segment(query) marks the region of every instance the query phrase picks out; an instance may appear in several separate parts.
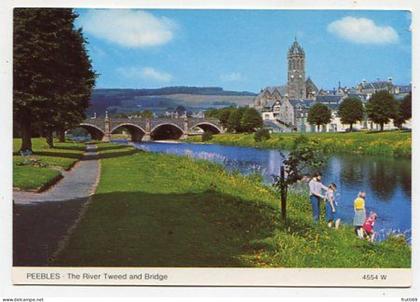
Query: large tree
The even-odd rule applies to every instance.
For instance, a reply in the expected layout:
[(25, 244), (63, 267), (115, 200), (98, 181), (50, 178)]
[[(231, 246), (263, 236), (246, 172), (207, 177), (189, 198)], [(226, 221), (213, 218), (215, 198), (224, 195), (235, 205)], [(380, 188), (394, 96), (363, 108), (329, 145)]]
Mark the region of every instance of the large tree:
[(369, 100), (366, 105), (366, 110), (368, 117), (371, 121), (380, 125), (380, 129), (382, 132), (384, 128), (384, 124), (388, 123), (391, 119), (395, 118), (395, 113), (399, 110), (394, 98), (388, 91), (383, 90), (375, 93), (372, 96)]
[(231, 114), (235, 109), (235, 108), (230, 107), (228, 108), (224, 108), (219, 110), (219, 112), (218, 119), (219, 119), (221, 124), (223, 128), (228, 128), (228, 121)]
[(33, 123), (40, 120), (44, 103), (48, 101), (47, 93), (49, 88), (49, 83), (52, 73), (49, 69), (51, 65), (49, 59), (52, 54), (51, 49), (55, 46), (54, 41), (54, 32), (48, 33), (43, 28), (49, 22), (48, 16), (43, 9), (14, 9), (14, 37), (13, 50), (14, 54), (13, 71), (13, 106), (14, 122), (18, 124), (22, 141), (21, 150), (32, 150), (31, 140)]
[(260, 113), (254, 108), (246, 108), (242, 116), (241, 121), (241, 130), (247, 132), (254, 132), (257, 128), (261, 128), (263, 125), (263, 121)]
[(410, 92), (409, 94), (405, 96), (401, 103), (401, 113), (404, 120), (408, 120), (412, 118), (412, 93)]
[(245, 108), (240, 108), (236, 109), (233, 109), (229, 116), (227, 123), (227, 128), (229, 132), (234, 132), (238, 133), (242, 132), (241, 120), (245, 110)]
[[(86, 42), (80, 29), (75, 30), (73, 26), (69, 26), (66, 35), (68, 39), (61, 44), (62, 50), (60, 53), (65, 54), (65, 58), (59, 60), (62, 62), (60, 77), (56, 78), (59, 82), (60, 95), (58, 96), (57, 109), (55, 112), (55, 121), (54, 129), (59, 135), (60, 141), (64, 141), (64, 131), (78, 125), (85, 117), (85, 111), (89, 106), (89, 102), (96, 75), (92, 69), (91, 62), (85, 49)], [(68, 17), (67, 24), (72, 25), (76, 16), (72, 11), (68, 11)]]
[(208, 118), (218, 118), (223, 128), (228, 128), (228, 121), (231, 113), (237, 109), (233, 107), (226, 107), (228, 108), (214, 109), (210, 109), (205, 112), (205, 116)]
[(48, 142), (52, 145), (52, 131), (56, 130), (63, 133), (65, 129), (77, 124), (84, 118), (84, 114), (96, 76), (92, 70), (91, 63), (85, 49), (85, 42), (81, 30), (74, 28), (74, 21), (77, 16), (72, 9), (35, 8), (17, 8), (14, 12), (14, 85), (13, 89), (14, 97), (14, 121), (19, 124), (22, 138), (21, 150), (31, 150), (31, 130), (35, 125), (43, 130), (48, 138)]
[(331, 122), (331, 111), (328, 107), (327, 105), (321, 103), (317, 103), (310, 107), (308, 114), (308, 118), (307, 119), (310, 124), (315, 125), (317, 126), (317, 130), (319, 131), (321, 125), (325, 125)]
[(354, 130), (353, 129), (353, 124), (357, 122), (358, 121), (362, 121), (364, 116), (364, 109), (362, 101), (359, 98), (355, 97), (346, 97), (340, 104), (338, 108), (338, 115), (340, 119), (343, 124), (349, 124), (350, 126), (350, 131)]
[(411, 119), (412, 115), (412, 104), (411, 102), (412, 98), (411, 93), (404, 97), (402, 101), (396, 101), (398, 110), (397, 111), (394, 118), (393, 117), (394, 123), (394, 125), (398, 127), (398, 128), (402, 128), (402, 126), (407, 120)]

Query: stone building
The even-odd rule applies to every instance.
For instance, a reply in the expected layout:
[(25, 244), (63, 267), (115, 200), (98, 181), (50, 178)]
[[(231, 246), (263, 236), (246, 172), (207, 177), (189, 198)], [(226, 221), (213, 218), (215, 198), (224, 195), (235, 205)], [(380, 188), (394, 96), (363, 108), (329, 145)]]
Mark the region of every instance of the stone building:
[[(341, 102), (347, 97), (358, 97), (364, 104), (368, 101), (373, 93), (383, 90), (387, 90), (397, 99), (401, 99), (411, 91), (411, 85), (393, 85), (391, 77), (386, 81), (379, 80), (372, 82), (363, 81), (354, 87), (342, 87), (340, 82), (338, 82), (338, 88), (330, 90), (319, 89), (309, 77), (305, 78), (306, 73), (305, 68), (305, 53), (301, 45), (295, 40), (287, 52), (287, 85), (283, 86), (266, 87), (256, 96), (251, 106), (258, 110), (261, 114), (265, 125), (274, 131), (289, 132), (293, 131), (308, 132), (316, 131), (317, 128), (307, 122), (308, 113), (311, 106), (316, 103), (321, 103), (326, 105), (330, 108), (332, 115), (331, 122), (320, 130), (323, 131), (333, 132), (340, 131), (346, 131), (349, 126), (342, 124), (338, 115), (338, 108)], [(355, 130), (366, 129), (376, 130), (379, 126), (365, 120), (353, 125)], [(392, 122), (384, 126), (386, 130), (395, 128)], [(407, 127), (411, 128), (411, 124), (405, 123)]]
[(289, 48), (287, 56), (288, 68), (287, 79), (287, 97), (290, 99), (314, 99), (317, 93), (318, 93), (318, 89), (314, 82), (308, 77), (306, 80), (305, 73), (305, 53), (303, 49), (299, 43), (295, 40), (290, 48)]
[(295, 40), (288, 51), (287, 58), (288, 73), (287, 71), (288, 80), (287, 85), (281, 86), (267, 87), (261, 90), (257, 97), (254, 100), (253, 107), (260, 111), (263, 111), (271, 108), (276, 101), (280, 101), (284, 99), (307, 99), (314, 100), (320, 91), (310, 77), (305, 78), (305, 52), (298, 42)]
[(301, 99), (306, 97), (306, 90), (305, 67), (305, 53), (303, 49), (296, 40), (295, 40), (290, 48), (289, 48), (287, 57), (288, 63), (288, 74), (287, 89), (288, 97), (292, 99)]
[(253, 105), (254, 108), (261, 112), (268, 108), (271, 108), (274, 104), (277, 101), (281, 100), (283, 95), (285, 95), (286, 87), (284, 86), (277, 86), (273, 87), (267, 87), (261, 90), (254, 100)]

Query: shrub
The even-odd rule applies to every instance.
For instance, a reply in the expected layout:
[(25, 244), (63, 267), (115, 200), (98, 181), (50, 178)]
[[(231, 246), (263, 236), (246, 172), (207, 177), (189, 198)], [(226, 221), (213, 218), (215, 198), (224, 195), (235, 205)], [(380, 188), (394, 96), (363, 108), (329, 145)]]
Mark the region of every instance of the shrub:
[(268, 129), (263, 128), (258, 130), (254, 133), (254, 139), (257, 143), (258, 142), (270, 139), (270, 133)]
[(202, 142), (209, 141), (213, 138), (213, 134), (211, 132), (207, 131), (203, 132), (203, 133), (201, 137)]

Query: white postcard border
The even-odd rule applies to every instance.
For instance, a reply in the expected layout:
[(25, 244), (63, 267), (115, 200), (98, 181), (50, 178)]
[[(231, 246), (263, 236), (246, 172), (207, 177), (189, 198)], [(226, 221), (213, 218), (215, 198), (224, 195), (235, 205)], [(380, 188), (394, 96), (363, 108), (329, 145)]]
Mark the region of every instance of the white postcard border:
[(410, 287), (412, 278), (411, 269), (373, 269), (369, 268), (363, 269), (346, 269), (338, 268), (334, 269), (320, 268), (165, 268), (161, 267), (139, 268), (104, 268), (94, 267), (90, 268), (44, 267), (13, 267), (13, 284), (50, 285), (132, 285), (155, 286), (281, 286), (300, 287), (304, 286), (319, 287), (370, 287)]
[[(155, 2), (144, 0), (121, 0), (117, 2), (112, 0), (83, 1), (73, 0), (24, 0), (20, 1), (8, 0), (2, 0), (0, 6), (0, 15), (3, 40), (0, 41), (1, 52), (0, 71), (1, 98), (0, 107), (0, 119), (2, 123), (0, 130), (0, 139), (4, 148), (0, 148), (0, 156), (4, 160), (0, 174), (1, 179), (0, 186), (0, 226), (2, 230), (0, 256), (0, 296), (12, 293), (24, 293), (35, 288), (31, 286), (23, 287), (12, 286), (11, 278), (17, 284), (21, 284), (18, 279), (21, 274), (35, 269), (41, 271), (76, 269), (77, 268), (28, 268), (12, 267), (12, 234), (11, 230), (12, 222), (12, 206), (10, 201), (12, 197), (11, 184), (12, 174), (10, 149), (11, 151), (12, 111), (12, 71), (11, 62), (12, 56), (11, 47), (12, 19), (11, 19), (13, 7), (107, 7), (112, 8), (116, 7), (161, 8), (193, 8), (202, 9), (207, 8), (282, 9), (399, 9), (407, 9), (412, 11), (413, 29), (420, 28), (418, 19), (420, 2), (407, 0), (399, 1), (378, 1), (374, 0), (354, 1), (345, 0), (339, 1), (319, 0), (315, 3), (309, 0), (293, 1), (281, 1), (253, 0), (239, 1), (203, 0), (199, 2), (192, 0), (185, 1), (179, 0), (170, 0)], [(419, 285), (418, 273), (420, 269), (418, 258), (419, 245), (417, 228), (419, 227), (417, 221), (419, 217), (417, 201), (420, 194), (420, 186), (414, 186), (420, 180), (419, 173), (413, 168), (412, 181), (413, 185), (412, 212), (413, 246), (412, 263), (412, 274), (409, 269), (400, 272), (412, 286), (409, 290), (410, 293), (419, 293)], [(413, 30), (413, 59), (412, 63), (413, 77), (413, 93), (414, 99), (418, 98), (417, 85), (419, 81), (418, 71), (419, 65), (420, 41), (418, 31)], [(420, 159), (416, 156), (420, 146), (420, 138), (418, 133), (419, 119), (413, 118), (413, 150), (412, 167), (418, 167), (420, 163)], [(75, 290), (51, 285), (47, 290), (37, 287), (36, 292), (54, 296), (71, 295)], [(86, 290), (85, 293), (94, 293), (105, 296), (112, 292), (120, 294), (117, 289), (110, 287), (105, 290)], [(333, 269), (330, 276), (338, 277), (354, 269)], [(372, 289), (362, 292), (366, 295), (383, 295), (384, 291), (379, 291)], [(420, 116), (420, 106), (413, 105), (414, 117)], [(323, 290), (306, 289), (306, 292), (318, 292), (318, 294), (326, 294)], [(304, 269), (281, 269), (292, 273), (298, 271), (303, 272)], [(352, 289), (345, 289), (339, 293), (345, 295)], [(305, 290), (291, 293), (302, 296)], [(358, 286), (346, 283), (340, 286)], [(318, 270), (317, 279), (323, 277)], [(231, 267), (219, 270), (232, 271)], [(366, 272), (373, 271), (372, 269), (360, 269)], [(158, 268), (169, 271), (178, 269)], [(307, 269), (313, 271), (319, 269)], [(54, 285), (59, 283), (48, 283)], [(284, 295), (285, 291), (280, 290)]]

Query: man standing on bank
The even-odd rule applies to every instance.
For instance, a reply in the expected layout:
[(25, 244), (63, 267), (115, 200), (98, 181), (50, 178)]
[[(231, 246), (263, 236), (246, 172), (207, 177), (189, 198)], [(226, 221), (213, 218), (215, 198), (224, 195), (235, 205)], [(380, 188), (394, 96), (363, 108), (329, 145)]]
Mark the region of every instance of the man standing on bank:
[(320, 217), (320, 209), (321, 199), (325, 199), (325, 195), (322, 194), (322, 190), (327, 191), (329, 187), (327, 187), (321, 183), (321, 174), (319, 173), (315, 173), (309, 183), (310, 199), (310, 201), (312, 206), (312, 210), (313, 218), (314, 222), (318, 222)]

